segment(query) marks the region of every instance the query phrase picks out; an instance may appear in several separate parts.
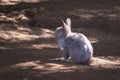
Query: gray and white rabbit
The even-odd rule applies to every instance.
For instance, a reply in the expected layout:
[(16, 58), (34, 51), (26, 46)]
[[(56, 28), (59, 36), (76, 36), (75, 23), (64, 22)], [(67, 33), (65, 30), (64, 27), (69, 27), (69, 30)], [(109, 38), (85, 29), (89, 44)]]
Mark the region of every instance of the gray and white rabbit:
[(71, 29), (71, 20), (72, 19), (68, 18), (67, 17), (66, 22), (62, 21), (63, 26), (62, 24), (62, 26), (57, 28), (55, 31), (54, 36), (57, 41), (60, 48), (63, 52), (63, 57), (61, 58), (62, 60), (70, 62), (71, 61), (77, 63), (88, 64), (92, 61), (93, 55), (93, 48), (90, 42), (85, 35), (84, 35), (80, 33), (72, 32)]

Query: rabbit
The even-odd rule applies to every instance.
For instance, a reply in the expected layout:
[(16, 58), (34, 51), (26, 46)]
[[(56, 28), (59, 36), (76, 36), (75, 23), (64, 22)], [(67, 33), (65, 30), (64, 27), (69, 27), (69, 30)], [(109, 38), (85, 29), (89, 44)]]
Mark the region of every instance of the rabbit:
[(62, 20), (62, 25), (61, 27), (57, 27), (57, 28), (54, 33), (54, 36), (57, 41), (58, 45), (63, 53), (63, 57), (60, 59), (65, 61), (67, 62), (71, 62), (85, 64), (90, 64), (92, 62), (93, 54), (93, 48), (90, 42), (87, 38), (86, 36), (81, 33), (73, 32), (71, 30), (71, 19), (69, 18), (67, 18), (65, 23), (62, 19), (61, 22)]

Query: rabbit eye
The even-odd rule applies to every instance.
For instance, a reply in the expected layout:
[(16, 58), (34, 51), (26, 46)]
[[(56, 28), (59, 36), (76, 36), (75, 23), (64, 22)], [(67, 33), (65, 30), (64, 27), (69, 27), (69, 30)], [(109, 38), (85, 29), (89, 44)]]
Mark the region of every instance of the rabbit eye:
[(57, 31), (60, 32), (60, 30)]
[(59, 29), (58, 32), (61, 32), (63, 30)]

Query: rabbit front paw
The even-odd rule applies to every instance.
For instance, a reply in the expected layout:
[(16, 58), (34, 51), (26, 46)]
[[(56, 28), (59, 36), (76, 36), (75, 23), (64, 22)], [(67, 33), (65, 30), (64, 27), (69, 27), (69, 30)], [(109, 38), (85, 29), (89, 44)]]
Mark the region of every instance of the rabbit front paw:
[(65, 61), (66, 59), (63, 57), (60, 58), (61, 61)]
[(66, 59), (63, 57), (61, 57), (60, 60), (63, 61), (70, 63), (74, 63), (73, 62), (71, 58), (70, 56), (68, 59)]
[(73, 63), (73, 61), (70, 56), (69, 58), (65, 60), (65, 61), (69, 63)]

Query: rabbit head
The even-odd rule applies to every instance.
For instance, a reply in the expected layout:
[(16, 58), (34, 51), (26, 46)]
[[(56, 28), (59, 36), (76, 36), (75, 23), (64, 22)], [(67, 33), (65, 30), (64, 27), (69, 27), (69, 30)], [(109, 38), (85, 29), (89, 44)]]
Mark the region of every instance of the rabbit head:
[(67, 18), (65, 23), (63, 20), (61, 20), (62, 24), (62, 26), (57, 28), (58, 29), (56, 29), (54, 34), (55, 38), (59, 39), (60, 38), (64, 38), (66, 35), (71, 33), (71, 19), (69, 18)]

